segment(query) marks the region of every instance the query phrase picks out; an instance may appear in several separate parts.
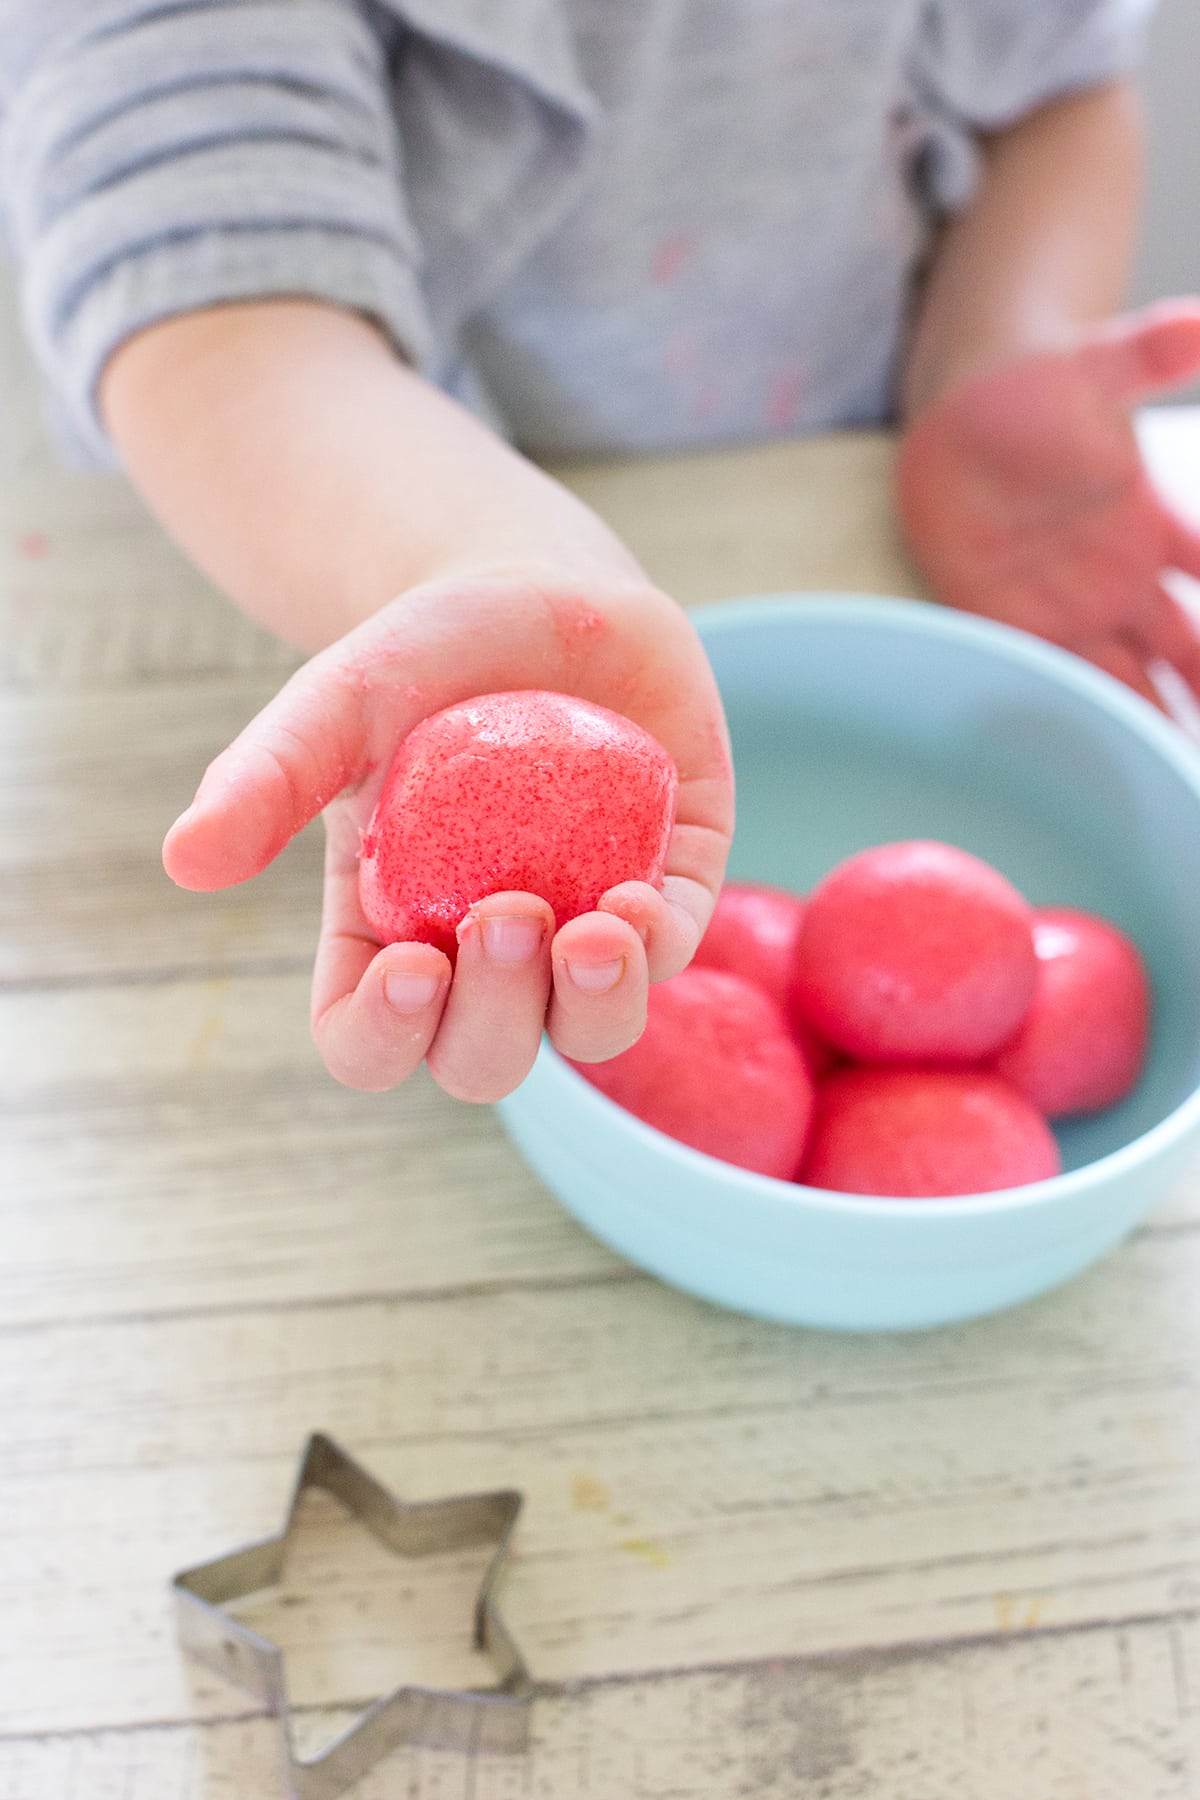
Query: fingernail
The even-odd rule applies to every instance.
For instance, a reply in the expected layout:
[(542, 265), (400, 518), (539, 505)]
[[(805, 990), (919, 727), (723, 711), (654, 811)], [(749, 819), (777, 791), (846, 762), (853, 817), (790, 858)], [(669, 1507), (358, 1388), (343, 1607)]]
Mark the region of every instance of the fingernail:
[(441, 985), (441, 979), (436, 975), (418, 971), (394, 970), (387, 973), (384, 980), (384, 992), (387, 1003), (393, 1010), (405, 1014), (412, 1014), (422, 1011), (431, 1004)]
[(194, 800), (177, 818), (169, 829), (170, 833), (187, 824), (192, 818), (196, 811), (196, 804)]
[(573, 983), (585, 993), (596, 994), (608, 991), (618, 983), (625, 970), (625, 958), (620, 958), (602, 963), (582, 964), (567, 960), (566, 967)]
[(485, 953), (490, 960), (499, 964), (513, 966), (528, 962), (536, 956), (543, 942), (544, 930), (541, 919), (496, 916), (483, 918), (480, 922)]

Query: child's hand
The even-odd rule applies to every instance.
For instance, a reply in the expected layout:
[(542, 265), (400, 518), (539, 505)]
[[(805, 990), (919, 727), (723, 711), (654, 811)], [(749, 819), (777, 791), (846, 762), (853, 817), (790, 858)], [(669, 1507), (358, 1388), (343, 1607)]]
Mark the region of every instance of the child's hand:
[(915, 557), (940, 599), (1027, 630), (1083, 655), (1158, 703), (1147, 665), (1164, 658), (1200, 695), (1200, 628), (1161, 583), (1165, 569), (1200, 576), (1200, 533), (1175, 516), (1155, 491), (1144, 468), (1129, 414), (1134, 405), (1200, 374), (1200, 304), (1174, 301), (1097, 327), (1072, 350), (1023, 357), (957, 383), (931, 402), (905, 433), (897, 470), (898, 509)]
[[(644, 1026), (647, 981), (671, 976), (686, 966), (702, 934), (723, 875), (734, 815), (732, 769), (720, 700), (702, 648), (684, 614), (664, 594), (621, 573), (611, 583), (549, 584), (539, 577), (461, 577), (415, 587), (307, 663), (206, 772), (191, 808), (173, 826), (164, 846), (165, 868), (184, 887), (211, 891), (258, 874), (316, 813), (326, 808), (327, 848), (324, 915), (314, 974), (313, 1037), (331, 1073), (348, 1085), (377, 1092), (403, 1082), (426, 1057), (437, 1081), (457, 1098), (491, 1102), (517, 1087), (534, 1059), (544, 1024), (560, 1051), (577, 1060), (603, 1060), (630, 1046)], [(395, 748), (421, 718), (467, 696), (538, 687), (575, 694), (627, 715), (652, 733), (674, 757), (681, 779), (663, 892), (634, 881), (610, 890), (596, 910), (555, 932), (547, 902), (529, 894), (494, 894), (472, 910), (476, 926), (462, 936), (456, 968), (433, 946), (403, 942), (381, 949), (358, 904), (358, 849)]]

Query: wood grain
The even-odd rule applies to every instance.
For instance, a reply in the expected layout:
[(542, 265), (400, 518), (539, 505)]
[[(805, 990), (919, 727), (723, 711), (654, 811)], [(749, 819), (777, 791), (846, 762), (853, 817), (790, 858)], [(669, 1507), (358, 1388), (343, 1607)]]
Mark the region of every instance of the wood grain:
[[(10, 1323), (246, 1306), (427, 1292), (504, 1281), (570, 1281), (620, 1266), (566, 1217), (524, 1168), (490, 1110), (459, 1106), (422, 1075), (384, 1100), (340, 1089), (327, 1078), (308, 1037), (308, 970), (290, 972), (72, 984), (0, 994), (0, 1216), (7, 1216), (9, 1239), (0, 1266), (0, 1319)], [(1200, 1194), (1186, 1179), (1142, 1230), (1174, 1234), (1200, 1223)]]
[[(162, 876), (157, 847), (206, 762), (275, 690), (296, 658), (239, 618), (160, 536), (119, 477), (61, 469), (37, 420), (37, 386), (0, 297), (0, 1186), (0, 1800), (271, 1800), (278, 1792), (273, 1729), (244, 1697), (182, 1661), (173, 1639), (166, 1586), (174, 1570), (277, 1528), (305, 1434), (328, 1428), (401, 1492), (418, 1497), (513, 1482), (528, 1494), (504, 1605), (540, 1683), (531, 1756), (514, 1763), (404, 1751), (359, 1787), (356, 1800), (771, 1800), (1193, 1800), (1200, 1791), (1200, 1185), (1193, 1174), (1124, 1247), (1065, 1289), (1006, 1315), (944, 1332), (875, 1338), (790, 1331), (717, 1311), (636, 1273), (579, 1229), (527, 1173), (489, 1111), (455, 1105), (422, 1076), (386, 1098), (351, 1094), (327, 1080), (308, 1041), (306, 989), (318, 904), (319, 825), (254, 882), (223, 896), (182, 895)], [(889, 519), (887, 439), (850, 434), (735, 454), (576, 467), (562, 472), (684, 602), (789, 588), (920, 591)], [(397, 1564), (327, 1505), (308, 1508), (282, 1587), (245, 1605), (284, 1644), (305, 1734), (331, 1730), (390, 1681), (473, 1677), (465, 1627), (479, 1564), (468, 1555)]]
[[(9, 1331), (0, 1338), (1, 1397), (13, 1483), (0, 1501), (0, 1541), (32, 1551), (0, 1598), (25, 1653), (0, 1697), (0, 1730), (86, 1729), (179, 1716), (184, 1703), (169, 1638), (164, 1585), (171, 1570), (275, 1528), (302, 1438), (315, 1423), (335, 1433), (410, 1498), (514, 1484), (529, 1494), (507, 1611), (537, 1677), (560, 1683), (638, 1670), (981, 1637), (1024, 1624), (1053, 1628), (1183, 1612), (1200, 1605), (1200, 1475), (1196, 1383), (1200, 1233), (1139, 1240), (1058, 1295), (990, 1321), (913, 1337), (839, 1339), (750, 1322), (666, 1292), (645, 1278), (340, 1305)], [(37, 1544), (54, 1547), (55, 1587), (32, 1578)]]
[(900, 541), (889, 499), (893, 446), (883, 433), (843, 432), (729, 452), (572, 464), (554, 471), (615, 527), (652, 575), (686, 605), (777, 592), (824, 590), (921, 597), (928, 593)]
[[(926, 1653), (776, 1661), (762, 1666), (639, 1675), (545, 1694), (535, 1705), (533, 1742), (527, 1759), (466, 1759), (417, 1748), (398, 1752), (354, 1788), (354, 1800), (633, 1800), (990, 1800), (1191, 1800), (1200, 1788), (1200, 1621), (1187, 1618), (1067, 1634), (1015, 1630), (994, 1642)], [(226, 1691), (227, 1712), (219, 1722), (178, 1721), (135, 1730), (0, 1741), (1, 1800), (163, 1800), (277, 1800), (276, 1739), (270, 1722), (245, 1716), (235, 1693)], [(355, 1715), (345, 1710), (319, 1714), (313, 1722), (332, 1734)]]

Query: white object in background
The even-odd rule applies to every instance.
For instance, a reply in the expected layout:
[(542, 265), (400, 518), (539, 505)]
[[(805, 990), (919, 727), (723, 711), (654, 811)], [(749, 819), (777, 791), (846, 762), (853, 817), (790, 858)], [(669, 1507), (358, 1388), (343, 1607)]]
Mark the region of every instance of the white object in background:
[[(1143, 409), (1136, 417), (1137, 433), (1148, 469), (1157, 487), (1177, 512), (1200, 528), (1200, 406), (1165, 406)], [(1200, 606), (1200, 581), (1173, 573), (1168, 579), (1171, 589), (1181, 599)]]
[(1147, 665), (1147, 672), (1164, 708), (1178, 728), (1194, 743), (1200, 746), (1200, 705), (1187, 682), (1174, 665), (1161, 659), (1156, 659)]
[[(1137, 414), (1136, 427), (1145, 461), (1156, 486), (1177, 513), (1200, 527), (1200, 405), (1148, 407)], [(1148, 671), (1164, 706), (1179, 728), (1194, 742), (1200, 745), (1200, 705), (1185, 681), (1171, 665), (1158, 661)], [(1180, 602), (1200, 611), (1200, 581), (1176, 570), (1164, 575), (1164, 584)]]
[(1180, 512), (1191, 517), (1200, 528), (1200, 405), (1163, 406), (1144, 408), (1137, 414), (1135, 422), (1144, 457), (1157, 485)]

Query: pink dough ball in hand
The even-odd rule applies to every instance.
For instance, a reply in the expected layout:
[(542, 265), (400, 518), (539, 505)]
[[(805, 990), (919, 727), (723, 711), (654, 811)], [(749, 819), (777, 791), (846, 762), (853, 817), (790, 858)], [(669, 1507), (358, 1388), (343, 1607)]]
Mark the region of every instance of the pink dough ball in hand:
[(791, 1180), (801, 1162), (815, 1095), (806, 1064), (777, 1005), (755, 984), (728, 972), (690, 966), (682, 974), (650, 988), (646, 1031), (630, 1049), (603, 1063), (574, 1065), (587, 1080), (623, 1108), (664, 1133), (711, 1156), (765, 1174)]
[(693, 959), (693, 966), (725, 970), (757, 983), (783, 1011), (815, 1077), (824, 1073), (834, 1062), (834, 1054), (802, 1016), (796, 1002), (796, 962), (805, 899), (772, 886), (730, 881), (723, 886), (710, 922)]
[(852, 1056), (869, 1062), (970, 1063), (992, 1054), (1013, 1034), (1031, 1004), (1037, 973), (1031, 909), (1015, 888), (987, 863), (951, 845), (915, 840), (877, 846), (849, 857), (827, 875), (809, 897), (802, 926), (797, 965), (797, 994), (804, 1013), (818, 1032)]
[(423, 720), (400, 744), (361, 846), (359, 889), (363, 912), (382, 943), (423, 940), (455, 959), (456, 928), (473, 904), (496, 892), (527, 891), (548, 901), (557, 927), (594, 908), (605, 891), (630, 879), (661, 885), (679, 778), (666, 749), (640, 726), (608, 709), (569, 695), (532, 690), (489, 694), (455, 704)]
[(1091, 914), (1070, 909), (1037, 909), (1033, 926), (1039, 973), (1030, 1010), (1013, 1039), (1002, 1049), (993, 1067), (1050, 1118), (1100, 1110), (1123, 1098), (1136, 1084), (1145, 1058), (1151, 1018), (1151, 992), (1143, 961), (1134, 943), (1112, 924)]
[(1057, 1144), (1043, 1118), (1025, 1097), (993, 1074), (975, 1070), (853, 1069), (835, 1073), (819, 1088), (809, 1150), (800, 1178), (808, 1185), (850, 1193), (909, 1198), (973, 1194), (1020, 1186), (1056, 1175), (1061, 1167)]

